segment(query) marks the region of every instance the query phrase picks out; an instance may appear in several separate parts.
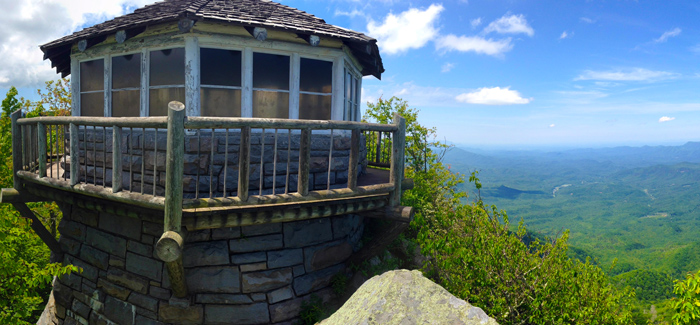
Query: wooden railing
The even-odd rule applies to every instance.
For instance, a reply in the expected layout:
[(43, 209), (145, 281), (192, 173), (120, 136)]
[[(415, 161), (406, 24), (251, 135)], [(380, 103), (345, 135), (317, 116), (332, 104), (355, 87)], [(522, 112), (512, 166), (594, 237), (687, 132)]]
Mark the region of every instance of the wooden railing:
[[(149, 208), (165, 209), (166, 201), (175, 199), (167, 191), (171, 186), (180, 200), (177, 206), (184, 209), (209, 207), (258, 205), (356, 196), (360, 194), (389, 193), (400, 189), (403, 172), (403, 159), (394, 160), (396, 149), (402, 154), (405, 131), (401, 128), (402, 118), (397, 117), (394, 124), (377, 124), (343, 121), (324, 121), (247, 118), (188, 117), (178, 113), (167, 117), (116, 118), (92, 117), (48, 117), (20, 118), (17, 111), (12, 117), (15, 178), (15, 187), (20, 190), (22, 179), (58, 188)], [(387, 183), (358, 186), (357, 182), (361, 158), (369, 165), (389, 168), (393, 178)], [(347, 181), (338, 182), (332, 179), (338, 165), (347, 170)], [(349, 149), (342, 153), (333, 148), (337, 140), (349, 138)], [(183, 172), (184, 166), (196, 171), (189, 174)], [(309, 174), (317, 173), (311, 185)], [(255, 150), (251, 153), (251, 142), (255, 142)], [(360, 157), (361, 146), (367, 155)], [(169, 111), (175, 111), (176, 103)]]

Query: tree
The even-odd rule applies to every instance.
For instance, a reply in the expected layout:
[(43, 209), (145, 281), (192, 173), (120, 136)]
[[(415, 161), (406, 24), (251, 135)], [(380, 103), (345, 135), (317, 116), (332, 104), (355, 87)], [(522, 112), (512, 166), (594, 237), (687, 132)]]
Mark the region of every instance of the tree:
[[(395, 98), (387, 101), (380, 99), (377, 104), (370, 103), (364, 119), (387, 123), (395, 111), (401, 114), (407, 121), (406, 177), (414, 179), (414, 188), (405, 192), (401, 203), (416, 208), (416, 216), (411, 225), (411, 236), (420, 245), (423, 255), (429, 257), (424, 273), (453, 294), (480, 307), (502, 324), (631, 324), (632, 320), (628, 305), (633, 293), (628, 290), (619, 290), (612, 286), (603, 271), (588, 260), (584, 262), (567, 257), (568, 231), (552, 241), (526, 240), (527, 229), (522, 221), (515, 227), (511, 227), (507, 214), (493, 206), (487, 206), (479, 197), (471, 203), (465, 203), (467, 194), (456, 189), (465, 176), (453, 173), (441, 162), (442, 154), (449, 147), (434, 140), (436, 129), (423, 127), (418, 123), (417, 110), (410, 108), (405, 101)], [(480, 191), (481, 185), (475, 171), (469, 179)]]
[(700, 321), (700, 270), (694, 274), (688, 273), (685, 280), (675, 280), (674, 288), (674, 292), (677, 296), (673, 301), (673, 307), (676, 312), (673, 317), (674, 324), (698, 324)]
[[(0, 324), (19, 324), (36, 323), (51, 289), (50, 282), (54, 276), (58, 276), (79, 270), (76, 266), (63, 266), (59, 263), (49, 263), (50, 251), (31, 229), (30, 220), (22, 219), (15, 209), (3, 203), (0, 207)], [(39, 89), (39, 95), (43, 98), (39, 102), (33, 103), (17, 97), (17, 88), (11, 87), (2, 103), (2, 114), (0, 118), (0, 187), (12, 187), (12, 140), (10, 114), (18, 109), (26, 109), (28, 116), (64, 114), (71, 101), (65, 86), (69, 82), (65, 79), (57, 82), (47, 82), (46, 94)], [(43, 202), (28, 204), (36, 212), (45, 224), (52, 222), (51, 218), (60, 219), (60, 212), (55, 204)]]

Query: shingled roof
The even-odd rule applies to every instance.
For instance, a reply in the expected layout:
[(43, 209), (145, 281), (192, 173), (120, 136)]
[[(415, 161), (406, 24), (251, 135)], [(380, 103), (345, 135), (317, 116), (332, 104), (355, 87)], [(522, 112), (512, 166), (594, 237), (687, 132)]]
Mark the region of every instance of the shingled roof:
[(364, 67), (362, 73), (380, 78), (384, 70), (376, 40), (361, 33), (328, 24), (322, 19), (300, 10), (267, 0), (166, 0), (140, 8), (131, 13), (82, 30), (54, 41), (45, 44), (39, 47), (44, 53), (44, 59), (50, 59), (57, 72), (66, 77), (70, 72), (70, 48), (77, 42), (85, 40), (89, 46), (102, 42), (109, 35), (122, 31), (132, 35), (141, 33), (148, 26), (187, 18), (196, 21), (209, 21), (224, 22), (239, 26), (250, 27), (262, 27), (305, 35), (314, 35), (339, 39), (345, 43)]

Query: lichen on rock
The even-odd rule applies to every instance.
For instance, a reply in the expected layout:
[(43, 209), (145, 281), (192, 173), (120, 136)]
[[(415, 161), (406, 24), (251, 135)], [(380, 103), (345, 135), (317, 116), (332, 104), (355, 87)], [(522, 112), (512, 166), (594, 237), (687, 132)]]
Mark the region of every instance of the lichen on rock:
[(498, 323), (482, 310), (452, 295), (445, 289), (424, 277), (420, 271), (396, 270), (373, 277), (362, 285), (338, 311), (320, 323), (324, 325), (341, 324), (453, 324), (478, 325), (493, 325)]

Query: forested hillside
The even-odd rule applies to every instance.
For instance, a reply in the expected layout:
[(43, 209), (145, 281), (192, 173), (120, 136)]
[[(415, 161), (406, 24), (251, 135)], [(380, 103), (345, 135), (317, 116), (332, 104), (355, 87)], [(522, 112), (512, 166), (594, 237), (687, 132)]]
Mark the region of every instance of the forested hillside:
[(445, 160), (454, 171), (463, 172), (478, 171), (483, 185), (480, 195), (485, 202), (506, 210), (512, 219), (523, 220), (529, 230), (545, 237), (555, 237), (565, 229), (570, 229), (570, 255), (582, 259), (589, 256), (609, 274), (619, 286), (630, 286), (636, 290), (640, 306), (652, 316), (652, 304), (658, 320), (670, 321), (670, 313), (662, 315), (672, 295), (673, 279), (684, 279), (686, 274), (700, 269), (700, 199), (700, 143), (690, 142), (680, 146), (628, 147), (601, 149), (582, 149), (553, 152), (483, 152), (476, 154), (456, 147), (446, 155)]

